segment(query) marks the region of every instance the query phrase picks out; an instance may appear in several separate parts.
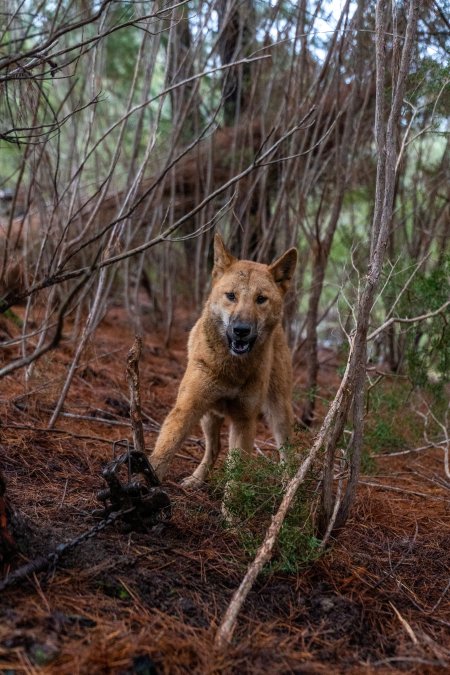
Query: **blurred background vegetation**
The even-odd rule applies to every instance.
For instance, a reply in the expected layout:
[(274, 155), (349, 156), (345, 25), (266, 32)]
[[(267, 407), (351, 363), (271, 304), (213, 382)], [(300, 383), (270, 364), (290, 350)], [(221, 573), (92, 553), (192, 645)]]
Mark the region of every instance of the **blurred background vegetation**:
[[(354, 329), (354, 307), (368, 260), (376, 173), (374, 136), (375, 68), (375, 2), (193, 0), (171, 3), (167, 1), (5, 0), (0, 16), (0, 200), (1, 204), (0, 287), (3, 312), (22, 305), (20, 357), (27, 359), (24, 378), (31, 378), (33, 358), (47, 344), (58, 318), (66, 321), (65, 336), (74, 346), (76, 362), (111, 303), (123, 304), (133, 325), (162, 327), (168, 345), (177, 310), (197, 311), (208, 292), (213, 231), (220, 229), (235, 255), (267, 262), (293, 244), (301, 251), (296, 293), (288, 302), (286, 321), (296, 358), (303, 360), (307, 372), (302, 419), (305, 426), (314, 422), (318, 373), (323, 349), (346, 350), (346, 336)], [(450, 42), (448, 1), (421, 3), (418, 34), (399, 126), (394, 208), (381, 289), (372, 311), (369, 376), (375, 379), (388, 372), (442, 401), (448, 381), (450, 345), (448, 327), (450, 206), (449, 179)], [(392, 83), (397, 74), (407, 7), (405, 2), (388, 3), (389, 29), (386, 34), (385, 106), (389, 109)], [(416, 322), (396, 321), (432, 313), (436, 315)], [(380, 443), (380, 426), (373, 444)], [(383, 331), (377, 328), (393, 318)]]

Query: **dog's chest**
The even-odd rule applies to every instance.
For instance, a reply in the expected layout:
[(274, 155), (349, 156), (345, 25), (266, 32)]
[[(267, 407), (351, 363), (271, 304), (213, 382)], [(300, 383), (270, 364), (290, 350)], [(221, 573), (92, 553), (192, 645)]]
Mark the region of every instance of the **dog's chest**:
[(264, 393), (261, 389), (253, 391), (237, 387), (228, 390), (225, 394), (217, 399), (213, 406), (213, 410), (220, 415), (228, 417), (233, 417), (237, 415), (248, 415), (252, 416), (261, 412), (263, 407), (265, 398)]

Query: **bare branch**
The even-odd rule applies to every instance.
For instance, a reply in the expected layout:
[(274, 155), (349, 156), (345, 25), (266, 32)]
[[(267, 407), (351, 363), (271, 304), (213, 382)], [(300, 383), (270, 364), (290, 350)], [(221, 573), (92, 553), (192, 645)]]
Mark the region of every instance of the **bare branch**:
[(420, 322), (444, 313), (445, 309), (450, 305), (450, 300), (447, 300), (442, 306), (435, 310), (431, 312), (414, 317), (408, 318), (392, 317), (386, 321), (378, 328), (370, 334), (369, 334), (366, 341), (370, 341), (374, 339), (391, 325), (395, 323), (409, 324), (414, 323), (418, 323)]

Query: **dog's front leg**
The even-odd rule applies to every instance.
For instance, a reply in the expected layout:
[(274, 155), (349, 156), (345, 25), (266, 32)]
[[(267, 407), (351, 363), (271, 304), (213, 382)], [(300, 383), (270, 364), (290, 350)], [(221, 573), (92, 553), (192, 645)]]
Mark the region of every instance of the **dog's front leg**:
[(208, 390), (204, 381), (187, 370), (181, 383), (175, 406), (164, 421), (154, 450), (150, 457), (150, 461), (160, 480), (164, 479), (174, 456), (189, 435), (192, 429), (199, 421), (211, 404), (208, 395)]
[(208, 475), (213, 467), (220, 452), (220, 431), (224, 418), (210, 411), (202, 418), (201, 423), (202, 429), (204, 433), (205, 443), (205, 452), (201, 462), (192, 475), (183, 479), (182, 484), (184, 487), (197, 488), (201, 485)]

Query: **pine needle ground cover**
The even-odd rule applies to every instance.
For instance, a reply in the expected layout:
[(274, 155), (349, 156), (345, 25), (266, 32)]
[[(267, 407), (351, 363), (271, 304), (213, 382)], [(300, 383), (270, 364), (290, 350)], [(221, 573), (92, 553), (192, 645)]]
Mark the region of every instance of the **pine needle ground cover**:
[[(224, 655), (213, 651), (214, 632), (280, 497), (283, 481), (265, 426), (260, 423), (257, 443), (266, 457), (254, 456), (247, 466), (238, 456), (229, 469), (221, 456), (223, 478), (244, 479), (235, 495), (240, 527), (227, 527), (222, 516), (223, 483), (190, 493), (180, 488), (179, 480), (190, 473), (202, 454), (199, 428), (176, 459), (168, 488), (175, 512), (171, 521), (148, 532), (126, 532), (112, 526), (62, 559), (58, 568), (2, 592), (0, 600), (0, 669), (6, 673), (84, 674), (100, 673), (265, 673), (270, 672), (441, 673), (448, 663), (449, 627), (449, 532), (448, 489), (443, 482), (443, 457), (440, 448), (394, 456), (387, 445), (374, 454), (375, 472), (362, 476), (356, 506), (346, 527), (319, 558), (313, 533), (314, 475), (287, 521), (286, 539), (281, 538), (271, 567), (259, 578), (244, 608), (233, 643)], [(52, 433), (45, 428), (74, 346), (69, 343), (37, 364), (27, 390), (18, 376), (4, 378), (1, 391), (2, 465), (9, 497), (29, 525), (28, 546), (18, 563), (43, 553), (92, 526), (92, 509), (99, 507), (95, 495), (102, 486), (101, 468), (112, 457), (112, 442), (131, 437), (128, 414), (128, 392), (125, 376), (126, 355), (133, 339), (124, 311), (113, 307), (105, 319), (77, 374), (61, 417)], [(148, 448), (153, 446), (158, 426), (172, 405), (185, 362), (187, 315), (175, 327), (170, 349), (162, 349), (163, 334), (147, 331), (141, 365), (142, 391)], [(339, 361), (327, 352), (321, 355), (319, 415), (324, 415), (328, 398), (339, 382)], [(379, 413), (389, 416), (387, 405), (369, 409), (367, 425), (375, 424)], [(304, 365), (295, 363), (296, 388), (301, 393), (304, 380)], [(412, 448), (408, 430), (394, 423), (394, 430)], [(302, 451), (310, 443), (315, 430), (301, 434)], [(395, 406), (404, 411), (404, 398), (395, 393)], [(7, 328), (12, 336), (15, 326), (9, 321)]]

